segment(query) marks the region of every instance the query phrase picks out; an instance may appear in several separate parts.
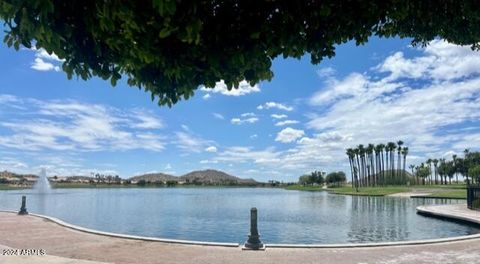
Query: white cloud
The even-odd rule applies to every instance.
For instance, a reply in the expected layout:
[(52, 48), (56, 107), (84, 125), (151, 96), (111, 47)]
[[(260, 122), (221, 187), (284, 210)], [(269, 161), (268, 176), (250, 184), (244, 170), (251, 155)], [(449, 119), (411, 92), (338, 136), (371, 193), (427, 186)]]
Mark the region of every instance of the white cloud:
[(287, 106), (283, 104), (275, 102), (266, 102), (266, 103), (257, 107), (258, 110), (269, 109), (273, 108), (286, 111), (292, 111), (293, 109), (293, 107)]
[(310, 103), (313, 105), (320, 105), (329, 102), (336, 99), (347, 98), (358, 95), (365, 92), (366, 90), (367, 81), (366, 77), (361, 74), (357, 73), (352, 73), (344, 79), (340, 81), (333, 79), (327, 82), (327, 87), (314, 94), (310, 99)]
[(198, 163), (203, 164), (216, 164), (219, 162), (216, 160), (200, 160), (200, 162)]
[(59, 67), (52, 64), (53, 63), (46, 62), (41, 58), (35, 58), (34, 62), (31, 64), (31, 68), (35, 70), (42, 71), (60, 71), (60, 69)]
[(16, 171), (28, 168), (28, 165), (25, 163), (14, 158), (6, 157), (2, 157), (0, 160), (0, 171), (6, 171), (4, 170), (12, 171), (12, 170)]
[(209, 99), (211, 96), (210, 94), (205, 94), (202, 98), (205, 100)]
[(161, 119), (157, 117), (152, 113), (138, 109), (139, 110), (134, 110), (133, 113), (132, 118), (138, 119), (132, 124), (132, 127), (136, 128), (151, 129), (159, 129), (164, 127), (164, 125)]
[(219, 162), (232, 163), (240, 163), (253, 162), (257, 164), (276, 164), (280, 161), (278, 157), (279, 153), (274, 151), (276, 150), (271, 147), (264, 150), (256, 151), (250, 147), (246, 147), (236, 146), (234, 147), (230, 147), (225, 150), (217, 155), (214, 159)]
[(63, 101), (44, 101), (27, 99), (23, 100), (17, 98), (17, 104), (24, 107), (29, 107), (34, 114), (34, 118), (30, 118), (26, 120), (11, 118), (5, 119), (0, 122), (0, 126), (7, 130), (0, 137), (0, 146), (15, 149), (27, 149), (32, 151), (44, 149), (59, 150), (92, 151), (141, 149), (156, 151), (164, 150), (164, 136), (143, 131), (133, 133), (128, 128), (139, 119), (133, 119), (133, 112), (123, 112), (117, 109), (100, 105), (81, 103), (69, 100)]
[(278, 122), (274, 125), (277, 126), (283, 126), (288, 125), (297, 124), (300, 122), (296, 120), (285, 120), (283, 121)]
[(480, 73), (480, 53), (471, 50), (470, 47), (450, 44), (442, 40), (435, 40), (430, 42), (428, 46), (422, 50), (423, 55), (412, 58), (405, 58), (403, 52), (397, 52), (393, 55), (389, 57), (382, 63), (375, 68), (380, 72), (385, 72), (390, 74), (386, 79), (390, 81), (402, 78), (429, 79), (436, 81), (442, 81), (451, 80), (468, 76), (474, 74)]
[(201, 90), (208, 93), (220, 93), (224, 95), (231, 96), (242, 96), (247, 94), (252, 93), (260, 92), (260, 89), (258, 85), (250, 86), (250, 84), (244, 80), (239, 83), (239, 86), (234, 88), (230, 90), (228, 90), (227, 86), (223, 80), (219, 81), (221, 82), (217, 82), (214, 88), (208, 88), (204, 86), (201, 87)]
[(223, 115), (218, 113), (214, 113), (212, 114), (216, 119), (223, 120), (225, 119)]
[(64, 61), (63, 59), (59, 59), (57, 55), (53, 53), (52, 54), (48, 54), (48, 53), (45, 49), (41, 48), (41, 49), (32, 48), (33, 51), (35, 51), (35, 58), (31, 65), (31, 68), (35, 70), (42, 71), (60, 71), (60, 67), (58, 65), (59, 63)]
[(189, 153), (199, 153), (203, 151), (207, 151), (206, 149), (210, 147), (212, 146), (210, 145), (215, 144), (215, 143), (209, 140), (204, 139), (194, 134), (190, 131), (180, 131), (175, 133), (176, 137), (176, 139), (175, 143), (178, 148), (184, 152)]
[(271, 117), (275, 119), (283, 119), (288, 117), (287, 115), (283, 114), (271, 114)]
[(64, 59), (60, 59), (55, 53), (49, 54), (48, 53), (45, 49), (41, 48), (40, 49), (32, 48), (36, 53), (35, 55), (38, 59), (39, 58), (45, 59), (51, 61), (63, 62), (65, 61)]
[(328, 78), (334, 75), (335, 75), (336, 72), (334, 68), (330, 67), (325, 67), (318, 70), (317, 73), (321, 78)]
[(210, 146), (206, 148), (205, 151), (208, 152), (217, 152), (217, 148), (214, 146)]
[(4, 104), (17, 103), (20, 101), (18, 98), (12, 95), (4, 94), (0, 94), (0, 104)]
[(250, 136), (250, 139), (254, 139), (258, 138), (258, 135), (256, 134), (254, 134)]
[(254, 113), (250, 112), (249, 113), (245, 113), (241, 114), (241, 117), (255, 117), (256, 115)]
[(260, 120), (256, 117), (252, 117), (243, 119), (239, 118), (233, 118), (231, 119), (231, 123), (235, 125), (240, 125), (245, 123), (249, 123), (252, 124), (257, 122)]
[(283, 143), (288, 143), (292, 142), (301, 137), (305, 134), (303, 130), (299, 130), (288, 127), (279, 132), (275, 140)]
[(240, 125), (245, 123), (249, 123), (252, 124), (257, 122), (258, 120), (259, 122), (259, 118), (256, 117), (256, 114), (255, 114), (251, 112), (247, 113), (244, 113), (240, 115), (240, 118), (233, 118), (231, 119), (231, 123), (235, 125)]

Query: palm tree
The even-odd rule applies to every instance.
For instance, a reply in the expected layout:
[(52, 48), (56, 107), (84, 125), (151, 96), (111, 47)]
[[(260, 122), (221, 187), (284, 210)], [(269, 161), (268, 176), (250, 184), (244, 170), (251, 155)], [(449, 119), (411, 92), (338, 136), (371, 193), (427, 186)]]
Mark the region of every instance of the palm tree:
[(396, 164), (394, 167), (394, 171), (393, 171), (395, 179), (397, 184), (401, 181), (400, 172), (401, 165), (399, 164), (401, 159), (400, 158), (400, 154), (402, 150), (403, 149), (399, 146), (397, 146), (397, 158), (394, 151), (394, 157), (393, 159)]
[(351, 169), (352, 185), (356, 190), (358, 193), (358, 179), (355, 171), (354, 164), (355, 151), (351, 148), (350, 148), (346, 150), (346, 153), (349, 159), (350, 169)]
[(400, 176), (401, 164), (401, 153), (402, 147), (404, 143), (402, 140), (399, 140), (397, 143), (398, 147), (397, 152), (397, 169), (396, 173), (397, 173), (397, 178), (399, 178), (398, 176)]
[(416, 174), (414, 174), (415, 165), (411, 164), (410, 164), (409, 168), (410, 168), (412, 172), (412, 176), (414, 176), (416, 186), (418, 183), (418, 179)]
[(446, 159), (442, 158), (438, 160), (439, 164), (439, 165), (436, 169), (437, 172), (439, 176), (440, 180), (440, 184), (445, 184), (446, 184), (446, 177), (445, 178), (445, 183), (444, 182), (444, 176), (446, 176), (446, 175), (445, 160)]
[(373, 186), (375, 185), (375, 182), (374, 177), (375, 173), (373, 159), (374, 145), (370, 143), (368, 145), (366, 150), (369, 167), (369, 168), (368, 172), (370, 185)]
[(403, 160), (403, 164), (402, 177), (405, 184), (406, 178), (406, 174), (405, 176), (406, 170), (406, 156), (408, 155), (409, 149), (408, 147), (403, 147), (402, 150)]
[(453, 155), (452, 156), (453, 160), (453, 164), (456, 178), (456, 184), (458, 184), (458, 177), (457, 162), (457, 155), (455, 154)]
[(385, 181), (388, 186), (389, 180), (389, 175), (388, 170), (390, 166), (389, 165), (389, 146), (387, 145), (385, 145), (385, 156), (384, 173)]
[(449, 182), (451, 185), (451, 181), (456, 172), (455, 168), (455, 164), (454, 161), (450, 161), (446, 163), (446, 176), (450, 177), (449, 178)]
[(465, 149), (464, 152), (464, 157), (463, 161), (464, 173), (465, 171), (464, 176), (466, 177), (467, 185), (469, 184), (468, 171), (468, 163), (469, 149)]
[(437, 169), (438, 167), (437, 166), (439, 161), (436, 159), (433, 160), (434, 167), (435, 183), (436, 184), (438, 184), (437, 177), (438, 172)]
[(374, 147), (375, 155), (376, 173), (375, 175), (377, 184), (383, 184), (381, 175), (382, 171), (381, 164), (381, 156), (382, 148), (380, 144), (379, 144)]
[(381, 157), (380, 170), (382, 174), (382, 184), (385, 185), (385, 168), (384, 157), (384, 153), (385, 145), (383, 144), (379, 144), (378, 146), (379, 148)]
[(425, 185), (425, 178), (427, 178), (430, 173), (431, 175), (430, 168), (431, 167), (425, 167), (423, 162), (421, 165), (416, 167), (416, 175), (418, 175), (418, 177), (422, 178), (423, 185)]
[(361, 144), (359, 145), (358, 145), (360, 160), (361, 168), (361, 172), (363, 184), (364, 186), (368, 186), (368, 183), (366, 177), (366, 172), (364, 156), (365, 154), (365, 149), (363, 145)]
[(431, 177), (432, 173), (431, 175), (432, 171), (431, 169), (432, 159), (429, 158), (426, 162), (428, 164), (428, 168), (430, 172), (430, 183), (431, 185), (431, 181), (432, 175)]
[(355, 148), (354, 151), (355, 157), (356, 155), (357, 169), (357, 174), (358, 174), (360, 175), (356, 177), (359, 177), (359, 183), (362, 187), (363, 186), (362, 183), (362, 177), (360, 167), (360, 163), (359, 158), (360, 152), (358, 148)]
[(393, 142), (388, 142), (387, 144), (387, 148), (390, 155), (389, 158), (390, 164), (390, 174), (391, 180), (394, 184), (395, 183), (394, 176), (394, 155), (396, 147), (396, 144)]

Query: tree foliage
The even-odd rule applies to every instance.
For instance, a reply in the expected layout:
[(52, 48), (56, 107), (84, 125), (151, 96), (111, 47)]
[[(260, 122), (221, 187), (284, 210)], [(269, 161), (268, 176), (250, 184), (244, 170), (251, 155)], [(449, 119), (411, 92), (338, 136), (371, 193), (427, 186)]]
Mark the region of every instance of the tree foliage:
[(470, 168), (469, 168), (468, 172), (469, 174), (472, 178), (473, 179), (477, 182), (479, 182), (480, 176), (480, 165), (476, 165), (474, 166)]
[(383, 185), (403, 185), (407, 184), (408, 179), (406, 171), (406, 158), (409, 152), (409, 148), (405, 146), (403, 141), (399, 140), (397, 143), (391, 142), (384, 144), (381, 143), (376, 145), (371, 143), (365, 146), (361, 144), (354, 148), (350, 148), (346, 149), (346, 153), (349, 159), (350, 171), (351, 169), (352, 186), (358, 191), (358, 187), (369, 187)]
[(337, 172), (332, 172), (327, 175), (325, 180), (328, 184), (339, 185), (344, 182), (346, 182), (346, 176), (344, 172), (343, 171), (339, 171)]
[[(426, 182), (430, 184), (447, 184), (447, 177), (450, 182), (453, 177), (456, 176), (456, 181), (458, 184), (458, 174), (461, 174), (465, 179), (467, 183), (480, 183), (480, 177), (474, 176), (476, 173), (480, 172), (480, 152), (476, 151), (472, 152), (468, 149), (465, 149), (463, 158), (456, 155), (452, 155), (452, 160), (446, 160), (445, 158), (435, 159), (429, 159), (424, 163), (419, 166), (416, 166), (416, 176), (424, 179), (424, 184)], [(436, 175), (440, 176), (439, 183)], [(425, 174), (425, 169), (427, 173)]]
[(422, 164), (420, 167), (417, 167), (416, 174), (416, 176), (425, 181), (426, 178), (430, 175), (430, 171), (429, 168), (425, 167), (423, 163)]
[(325, 172), (318, 171), (314, 171), (309, 174), (300, 176), (299, 179), (299, 184), (304, 185), (311, 185), (316, 184), (321, 185), (323, 184), (325, 180), (324, 179)]
[(335, 56), (335, 45), (354, 40), (358, 45), (366, 42), (370, 36), (389, 37), (413, 37), (413, 44), (424, 44), (438, 36), (452, 43), (470, 45), (477, 50), (480, 39), (480, 6), (474, 1), (448, 0), (404, 1), (395, 0), (359, 1), (317, 0), (303, 1), (217, 1), (185, 1), (163, 0), (137, 1), (115, 0), (97, 1), (23, 0), (0, 0), (0, 19), (5, 21), (6, 28), (5, 43), (17, 49), (21, 46), (43, 48), (49, 53), (53, 52), (65, 60), (62, 67), (69, 77), (78, 76), (85, 80), (95, 76), (110, 80), (113, 86), (124, 75), (127, 79), (127, 83), (150, 92), (153, 99), (158, 98), (159, 104), (171, 106), (179, 100), (191, 97), (199, 86), (214, 87), (216, 81), (223, 79), (230, 90), (245, 78), (251, 85), (272, 78), (271, 61), (278, 56), (299, 58), (306, 53), (310, 54), (312, 63), (319, 63), (323, 58)]

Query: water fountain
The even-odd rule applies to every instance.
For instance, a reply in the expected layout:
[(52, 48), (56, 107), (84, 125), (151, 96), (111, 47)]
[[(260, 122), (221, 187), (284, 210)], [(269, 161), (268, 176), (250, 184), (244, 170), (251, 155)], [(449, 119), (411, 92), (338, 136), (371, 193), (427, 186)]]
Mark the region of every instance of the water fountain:
[(42, 168), (38, 179), (36, 183), (34, 184), (33, 189), (35, 191), (38, 193), (42, 194), (49, 193), (51, 188), (51, 187), (46, 174), (46, 169), (44, 168)]

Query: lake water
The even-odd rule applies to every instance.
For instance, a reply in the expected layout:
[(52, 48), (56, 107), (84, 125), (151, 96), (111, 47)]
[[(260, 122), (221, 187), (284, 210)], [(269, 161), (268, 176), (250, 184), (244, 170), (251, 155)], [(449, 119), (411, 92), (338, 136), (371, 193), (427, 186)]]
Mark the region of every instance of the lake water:
[(337, 195), (321, 192), (288, 191), (282, 189), (260, 188), (127, 188), (123, 189), (54, 189), (47, 195), (36, 194), (29, 190), (0, 191), (0, 209), (9, 210), (19, 210), (22, 195), (27, 195), (27, 208), (30, 212), (52, 216), (79, 226), (110, 232), (165, 238), (219, 242), (244, 242), (249, 232), (250, 207), (258, 207), (259, 229), (263, 243), (305, 243), (309, 244), (356, 243), (411, 240), (437, 238), (473, 234), (480, 231), (477, 227), (416, 215), (416, 206), (427, 204), (440, 204), (466, 202), (459, 200), (416, 199), (388, 197), (370, 197)]

